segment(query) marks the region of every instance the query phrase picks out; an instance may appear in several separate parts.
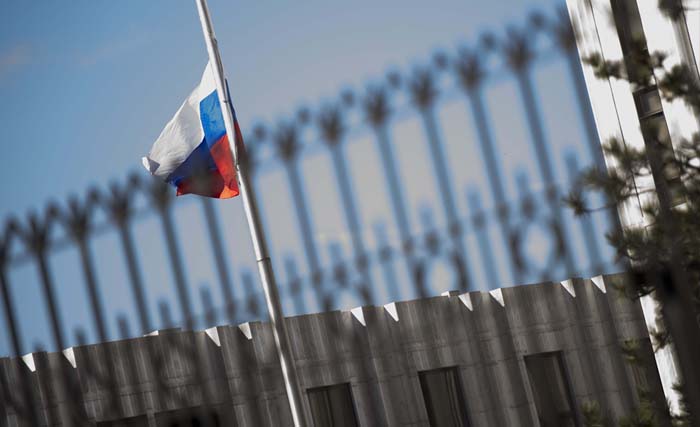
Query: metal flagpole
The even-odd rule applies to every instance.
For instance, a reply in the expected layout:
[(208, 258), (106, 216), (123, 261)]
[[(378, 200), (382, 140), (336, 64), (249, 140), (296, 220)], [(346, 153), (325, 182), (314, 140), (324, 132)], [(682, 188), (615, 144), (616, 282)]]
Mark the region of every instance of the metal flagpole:
[(218, 95), (223, 115), (225, 126), (237, 171), (239, 190), (243, 201), (243, 205), (248, 224), (260, 276), (265, 295), (274, 337), (279, 357), (293, 421), (296, 427), (304, 427), (308, 425), (304, 412), (298, 378), (292, 355), (277, 288), (264, 234), (259, 217), (256, 200), (249, 185), (246, 162), (239, 159), (237, 135), (235, 131), (232, 110), (224, 77), (223, 67), (206, 0), (196, 0), (202, 28), (207, 47), (210, 62), (215, 77)]

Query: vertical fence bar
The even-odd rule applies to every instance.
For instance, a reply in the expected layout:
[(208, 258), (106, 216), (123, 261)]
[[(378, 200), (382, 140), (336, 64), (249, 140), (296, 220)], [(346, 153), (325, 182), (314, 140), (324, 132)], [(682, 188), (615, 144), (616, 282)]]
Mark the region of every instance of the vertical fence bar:
[(119, 233), (121, 244), (126, 262), (133, 296), (137, 311), (141, 333), (144, 334), (149, 333), (152, 329), (152, 325), (149, 313), (147, 301), (138, 263), (137, 259), (129, 222), (131, 215), (131, 203), (130, 194), (126, 191), (113, 184), (110, 189), (110, 196), (107, 202), (110, 217), (117, 227)]
[(289, 291), (293, 297), (295, 314), (299, 315), (307, 313), (307, 311), (302, 288), (302, 280), (298, 274), (296, 264), (293, 258), (289, 256), (286, 256), (284, 262), (287, 282), (288, 282)]
[(379, 262), (382, 269), (384, 280), (389, 293), (390, 301), (398, 301), (403, 298), (398, 282), (396, 272), (394, 268), (393, 261), (394, 254), (387, 237), (386, 228), (383, 224), (376, 224), (374, 227), (374, 232), (376, 236)]
[(344, 129), (339, 109), (335, 107), (329, 107), (320, 113), (319, 124), (324, 141), (330, 150), (335, 174), (336, 183), (343, 207), (346, 224), (350, 233), (355, 260), (355, 264), (362, 281), (359, 291), (365, 305), (372, 304), (372, 284), (368, 269), (368, 260), (355, 198), (353, 197), (355, 193), (352, 189), (344, 151), (342, 144), (342, 136)]
[[(578, 217), (584, 239), (584, 243), (587, 250), (591, 268), (594, 275), (600, 274), (604, 268), (604, 264), (601, 257), (597, 237), (596, 228), (591, 215), (587, 213)], [(578, 175), (580, 172), (578, 162), (575, 154), (569, 154), (565, 159), (569, 176), (569, 182), (571, 187), (577, 186)]]
[(259, 302), (259, 297), (256, 291), (255, 281), (252, 275), (249, 271), (245, 270), (241, 272), (242, 282), (246, 295), (246, 305), (248, 312), (254, 319), (258, 319), (260, 317)]
[(190, 330), (195, 326), (194, 322), (192, 305), (184, 270), (184, 264), (178, 246), (175, 229), (173, 222), (171, 207), (172, 196), (170, 194), (170, 189), (166, 184), (154, 179), (150, 191), (156, 208), (160, 216), (171, 266), (175, 283), (177, 297), (180, 308), (182, 318), (186, 329)]
[(108, 336), (106, 323), (104, 317), (104, 309), (96, 281), (97, 281), (94, 269), (94, 265), (88, 244), (85, 238), (81, 238), (77, 243), (81, 260), (86, 289), (90, 302), (90, 309), (97, 333), (97, 337), (101, 343), (109, 340)]
[(535, 99), (529, 74), (527, 70), (523, 70), (518, 76), (518, 81), (524, 105), (528, 118), (529, 127), (534, 144), (543, 179), (546, 186), (546, 198), (551, 208), (553, 216), (553, 224), (557, 233), (557, 240), (561, 242), (562, 255), (565, 263), (568, 276), (574, 275), (576, 271), (576, 267), (574, 262), (569, 242), (568, 232), (566, 232), (562, 210), (560, 197), (556, 187), (556, 183), (552, 166), (544, 136), (540, 114)]
[(531, 139), (535, 152), (537, 161), (541, 176), (546, 188), (546, 199), (550, 207), (552, 218), (553, 228), (557, 234), (556, 239), (561, 242), (562, 257), (568, 277), (575, 275), (576, 269), (565, 226), (560, 197), (557, 189), (555, 176), (545, 136), (541, 114), (534, 93), (530, 72), (530, 68), (533, 53), (527, 37), (513, 30), (509, 32), (505, 52), (510, 66), (516, 77), (523, 107), (527, 120)]
[(524, 172), (516, 173), (516, 181), (519, 198), (518, 202), (519, 216), (520, 221), (515, 226), (513, 233), (513, 246), (520, 271), (522, 271), (524, 280), (531, 280), (530, 274), (532, 265), (526, 259), (523, 254), (523, 238), (526, 237), (527, 228), (532, 223), (536, 222), (537, 206), (533, 195), (530, 190), (528, 178)]
[(292, 125), (280, 125), (275, 140), (278, 150), (278, 154), (284, 163), (285, 169), (287, 173), (290, 192), (296, 214), (299, 229), (302, 239), (310, 277), (320, 308), (325, 311), (331, 309), (332, 301), (323, 288), (323, 273), (317, 247), (315, 242), (313, 229), (306, 199), (306, 193), (298, 167), (298, 157), (301, 147), (298, 137), (297, 129)]
[[(336, 242), (330, 242), (328, 246), (328, 251), (330, 254), (330, 277), (335, 285), (336, 292), (334, 294), (337, 299), (336, 302), (336, 306), (340, 305), (343, 291), (349, 290), (350, 279), (347, 266), (343, 259), (342, 246)], [(365, 303), (366, 299), (360, 294), (360, 299), (363, 305)]]
[(453, 259), (458, 265), (460, 280), (458, 280), (459, 289), (464, 292), (472, 289), (474, 283), (467, 250), (464, 244), (462, 226), (454, 201), (453, 192), (449, 177), (448, 167), (443, 150), (437, 131), (437, 125), (435, 122), (434, 111), (430, 108), (426, 108), (422, 113), (430, 148), (434, 171), (438, 178), (439, 190), (442, 200), (448, 224), (448, 233), (452, 241), (453, 247)]
[[(537, 197), (530, 188), (530, 183), (527, 174), (523, 171), (516, 177), (520, 196), (520, 207), (522, 219), (519, 232), (520, 234), (518, 246), (522, 258), (522, 252), (523, 238), (529, 237), (525, 234), (526, 227), (539, 222)], [(549, 217), (545, 217), (545, 223), (550, 233), (554, 238), (554, 243), (544, 266), (536, 271), (537, 275), (535, 280), (555, 280), (552, 276), (552, 272), (557, 266), (561, 264), (561, 260), (566, 252), (563, 235), (558, 228), (560, 225), (555, 218)], [(524, 265), (527, 265), (527, 259), (521, 258)]]
[(77, 199), (71, 199), (68, 204), (68, 215), (64, 220), (71, 237), (78, 248), (86, 290), (90, 303), (90, 310), (99, 341), (104, 342), (109, 340), (106, 323), (104, 307), (97, 282), (97, 277), (95, 272), (94, 263), (90, 249), (88, 245), (88, 234), (90, 226), (89, 217), (90, 214), (86, 207), (81, 207)]
[(458, 266), (457, 270), (461, 278), (458, 283), (460, 290), (464, 292), (470, 289), (473, 283), (467, 252), (463, 239), (461, 223), (454, 199), (450, 176), (449, 167), (445, 157), (444, 148), (439, 135), (435, 112), (435, 103), (438, 93), (431, 73), (426, 70), (417, 70), (411, 82), (410, 87), (414, 103), (420, 112), (427, 139), (434, 172), (436, 176), (440, 195), (447, 221), (449, 234), (454, 248), (453, 258)]
[[(96, 276), (92, 254), (89, 247), (90, 213), (89, 206), (81, 206), (77, 199), (73, 198), (68, 202), (68, 212), (63, 219), (73, 241), (78, 247), (86, 290), (90, 303), (90, 309), (99, 342), (103, 343), (109, 341), (105, 312)], [(116, 416), (122, 412), (121, 401), (118, 397), (116, 387), (116, 374), (112, 354), (102, 349), (97, 351), (102, 355), (102, 364), (107, 370), (106, 385), (110, 394), (110, 410), (113, 411), (112, 416)], [(84, 335), (76, 338), (85, 338)]]
[(490, 239), (488, 235), (488, 229), (489, 225), (487, 220), (487, 216), (482, 206), (480, 197), (478, 192), (474, 191), (469, 191), (467, 195), (468, 203), (470, 207), (471, 211), (472, 222), (480, 249), (481, 256), (484, 267), (486, 277), (490, 283), (488, 289), (492, 289), (500, 287), (501, 283), (494, 260), (493, 250)]
[(413, 285), (419, 297), (426, 297), (428, 292), (425, 288), (423, 267), (415, 254), (415, 246), (411, 234), (411, 229), (405, 205), (404, 197), (388, 132), (387, 124), (390, 112), (386, 92), (382, 89), (370, 89), (365, 100), (365, 106), (367, 117), (374, 130), (383, 166), (385, 178), (390, 198), (395, 221), (399, 232), (404, 255)]
[[(453, 191), (449, 174), (449, 170), (441, 142), (439, 139), (436, 121), (433, 108), (427, 108), (421, 111), (429, 145), (434, 171), (438, 179), (438, 186), (448, 224), (449, 230), (460, 227), (460, 221), (453, 195)], [(452, 237), (457, 236), (455, 240), (455, 245), (463, 246), (459, 233), (451, 233)], [(458, 248), (464, 254), (463, 248)]]
[(62, 329), (62, 322), (54, 291), (54, 287), (47, 262), (48, 229), (47, 224), (41, 224), (39, 218), (32, 214), (29, 218), (29, 225), (30, 229), (26, 237), (30, 248), (37, 264), (40, 280), (41, 288), (49, 317), (50, 325), (55, 351), (62, 351), (65, 347), (65, 341)]
[(132, 287), (132, 291), (135, 301), (141, 329), (141, 333), (149, 333), (152, 329), (152, 325), (147, 305), (145, 293), (135, 253), (133, 239), (129, 225), (125, 222), (119, 226), (120, 237), (127, 263), (130, 280)]
[[(7, 267), (9, 260), (9, 247), (10, 237), (7, 232), (5, 236), (0, 236), (0, 288), (5, 316), (6, 330), (9, 330), (11, 344), (13, 353), (16, 358), (20, 358), (24, 352), (19, 327), (17, 320), (15, 307), (13, 303), (10, 285), (7, 279)], [(32, 384), (31, 377), (27, 370), (20, 366), (18, 370), (20, 378), (22, 399), (24, 400), (24, 406), (16, 411), (19, 419), (27, 419), (31, 425), (38, 425), (38, 417), (34, 409), (34, 394)]]
[(233, 285), (226, 260), (221, 234), (220, 228), (214, 207), (210, 199), (203, 197), (201, 199), (213, 252), (218, 275), (219, 277), (219, 282), (225, 305), (225, 314), (226, 318), (230, 324), (234, 324), (236, 319), (235, 316), (235, 302), (233, 289)]
[(379, 147), (385, 174), (385, 178), (388, 186), (394, 214), (401, 240), (406, 252), (413, 253), (413, 245), (409, 220), (406, 211), (404, 197), (394, 159), (393, 152), (386, 127), (377, 128), (377, 140)]
[(473, 122), (476, 127), (480, 150), (485, 166), (489, 186), (497, 212), (498, 223), (505, 248), (509, 256), (509, 268), (512, 282), (516, 284), (522, 281), (522, 272), (519, 266), (518, 256), (515, 249), (512, 245), (513, 241), (512, 231), (510, 225), (509, 212), (505, 188), (495, 149), (495, 145), (491, 130), (491, 126), (485, 109), (482, 90), (482, 86), (485, 72), (481, 63), (479, 52), (473, 52), (463, 49), (460, 53), (456, 67), (457, 74), (468, 98)]
[(217, 318), (216, 308), (215, 308), (210, 290), (207, 286), (202, 286), (199, 289), (200, 299), (202, 303), (203, 310), (204, 328), (216, 326)]
[(417, 292), (420, 297), (426, 297), (427, 295), (423, 278), (417, 275), (417, 270), (419, 262), (415, 255), (415, 244), (412, 237), (408, 216), (406, 212), (404, 197), (399, 182), (399, 178), (395, 163), (387, 128), (384, 126), (377, 128), (377, 136), (386, 180), (389, 187), (390, 197), (392, 201), (392, 206), (400, 237), (404, 255), (408, 262), (410, 272)]
[[(436, 226), (431, 208), (427, 203), (419, 208), (420, 221), (422, 222), (422, 229), (424, 230), (420, 239), (421, 246), (424, 250), (423, 266), (424, 266), (426, 278), (426, 288), (429, 289), (430, 294), (434, 294), (435, 289), (432, 282), (427, 280), (428, 276), (431, 272), (431, 265), (435, 259), (442, 255), (443, 244), (441, 236), (437, 226)], [(454, 272), (457, 279), (458, 287), (464, 283), (464, 276), (459, 264), (452, 266), (456, 267)], [(450, 254), (455, 256), (455, 251), (451, 251)], [(453, 257), (448, 257), (449, 261), (453, 261)], [(449, 289), (454, 291), (454, 288)]]
[[(47, 259), (50, 226), (53, 219), (49, 216), (42, 221), (35, 215), (29, 215), (29, 229), (24, 236), (37, 264), (42, 292), (49, 317), (51, 333), (55, 351), (60, 352), (66, 349), (62, 320)], [(58, 396), (75, 396), (70, 386), (69, 373), (65, 364), (60, 364), (58, 377), (55, 383), (54, 393)], [(78, 424), (80, 417), (80, 404), (83, 396), (79, 396), (75, 399), (67, 399), (67, 413), (61, 413), (61, 423), (65, 423), (70, 426)]]

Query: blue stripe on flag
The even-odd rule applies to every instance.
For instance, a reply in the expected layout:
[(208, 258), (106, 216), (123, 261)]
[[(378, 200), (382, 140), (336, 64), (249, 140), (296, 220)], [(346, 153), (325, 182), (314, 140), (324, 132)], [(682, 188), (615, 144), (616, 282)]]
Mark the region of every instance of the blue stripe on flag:
[(216, 89), (213, 92), (203, 99), (200, 103), (200, 118), (204, 132), (205, 137), (204, 138), (207, 144), (210, 148), (225, 135), (226, 132), (222, 113), (219, 102)]
[(166, 181), (177, 187), (181, 180), (191, 178), (197, 174), (205, 171), (216, 170), (217, 167), (212, 156), (207, 143), (203, 140), (177, 168), (167, 177)]

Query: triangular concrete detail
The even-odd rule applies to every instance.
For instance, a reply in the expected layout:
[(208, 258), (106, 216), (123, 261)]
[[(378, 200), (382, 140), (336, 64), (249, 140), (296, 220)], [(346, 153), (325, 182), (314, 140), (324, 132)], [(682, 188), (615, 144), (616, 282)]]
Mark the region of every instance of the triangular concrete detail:
[(503, 289), (500, 288), (489, 291), (489, 294), (503, 307), (505, 307), (504, 297), (503, 296), (502, 290)]
[(252, 340), (252, 332), (249, 321), (245, 323), (239, 324), (238, 327), (239, 329), (248, 340)]
[(205, 332), (207, 335), (214, 343), (217, 347), (221, 347), (220, 340), (217, 327), (211, 327), (213, 328), (206, 329)]
[(572, 279), (568, 279), (561, 282), (560, 283), (560, 284), (571, 296), (575, 298), (577, 296), (576, 295)]
[(22, 356), (21, 357), (26, 366), (30, 369), (31, 372), (36, 372), (36, 367), (33, 355), (32, 353), (29, 353)]
[(603, 293), (607, 293), (607, 291), (605, 283), (602, 274), (591, 278), (591, 282)]
[(351, 313), (362, 325), (366, 327), (366, 321), (364, 315), (363, 307), (361, 305), (360, 307), (356, 307), (350, 310)]
[(395, 302), (394, 302), (384, 305), (384, 308), (391, 317), (397, 322), (399, 321), (399, 318)]
[(78, 367), (76, 361), (73, 347), (69, 347), (71, 348), (64, 349), (62, 352), (64, 356), (69, 362), (74, 369)]
[(473, 305), (470, 293), (465, 293), (458, 296), (460, 300), (469, 311), (473, 311)]

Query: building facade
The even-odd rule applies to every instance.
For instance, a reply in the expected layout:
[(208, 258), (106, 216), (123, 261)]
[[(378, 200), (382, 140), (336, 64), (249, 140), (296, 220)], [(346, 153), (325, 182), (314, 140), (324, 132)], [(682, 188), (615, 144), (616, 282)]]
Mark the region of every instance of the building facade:
[[(582, 405), (597, 402), (603, 415), (613, 420), (633, 412), (639, 403), (637, 389), (648, 390), (661, 409), (665, 403), (640, 303), (625, 296), (622, 276), (600, 276), (593, 278), (498, 289), (490, 292), (448, 293), (437, 297), (287, 318), (294, 357), (305, 393), (305, 409), (316, 426), (582, 426)], [(101, 426), (192, 426), (199, 425), (280, 426), (292, 425), (270, 324), (256, 322), (197, 331), (163, 330), (138, 338), (70, 348), (58, 353), (32, 353), (20, 358), (0, 358), (3, 397), (2, 425), (28, 425), (31, 413), (40, 425), (87, 424)], [(625, 360), (633, 350), (642, 363), (632, 364)], [(24, 395), (32, 396), (32, 406), (24, 405)]]

